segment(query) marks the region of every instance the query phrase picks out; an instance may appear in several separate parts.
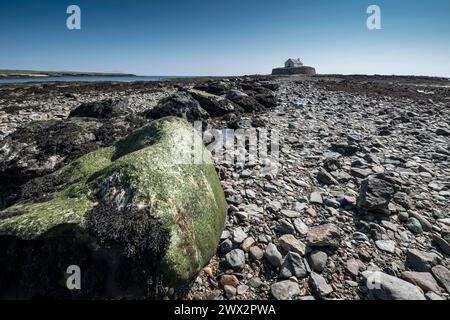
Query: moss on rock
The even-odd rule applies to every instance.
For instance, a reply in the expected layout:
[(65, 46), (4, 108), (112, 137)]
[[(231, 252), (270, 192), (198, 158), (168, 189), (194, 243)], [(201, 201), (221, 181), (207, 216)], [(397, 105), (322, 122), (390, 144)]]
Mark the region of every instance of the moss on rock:
[[(112, 239), (122, 238), (124, 231), (128, 242), (133, 242), (140, 255), (155, 248), (145, 243), (151, 242), (147, 236), (133, 232), (136, 226), (125, 229), (120, 226), (111, 225), (112, 221), (134, 221), (142, 224), (141, 218), (153, 219), (159, 223), (143, 223), (147, 227), (138, 228), (141, 233), (157, 227), (168, 234), (169, 240), (164, 252), (161, 264), (165, 280), (169, 285), (177, 287), (189, 280), (207, 261), (215, 252), (223, 227), (226, 210), (225, 197), (209, 153), (203, 145), (201, 138), (187, 121), (172, 116), (155, 121), (133, 132), (113, 146), (97, 150), (81, 157), (57, 171), (52, 175), (61, 175), (70, 173), (69, 183), (64, 188), (53, 193), (50, 199), (42, 202), (20, 202), (0, 212), (0, 236), (12, 236), (25, 240), (42, 239), (52, 230), (62, 225), (74, 225), (84, 231), (90, 237), (80, 237), (80, 241), (90, 241), (103, 247), (114, 246)], [(120, 230), (121, 235), (109, 234), (105, 239), (106, 230)], [(123, 220), (128, 214), (131, 219)], [(124, 256), (130, 253), (121, 252)]]

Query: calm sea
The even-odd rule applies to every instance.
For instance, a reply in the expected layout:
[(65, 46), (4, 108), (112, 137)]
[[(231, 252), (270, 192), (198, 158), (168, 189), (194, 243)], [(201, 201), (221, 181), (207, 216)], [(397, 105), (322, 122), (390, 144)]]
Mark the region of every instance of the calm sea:
[(126, 82), (149, 81), (156, 81), (175, 78), (181, 78), (174, 76), (146, 76), (124, 77), (107, 77), (87, 76), (83, 77), (71, 76), (65, 76), (61, 77), (24, 78), (16, 78), (0, 79), (0, 84), (26, 83), (57, 82), (79, 82), (83, 81), (94, 82), (100, 82), (104, 81), (111, 82)]

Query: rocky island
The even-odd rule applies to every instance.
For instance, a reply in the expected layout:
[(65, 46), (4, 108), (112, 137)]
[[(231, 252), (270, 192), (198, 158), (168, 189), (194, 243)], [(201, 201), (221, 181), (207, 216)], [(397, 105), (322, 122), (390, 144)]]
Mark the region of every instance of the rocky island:
[[(265, 76), (189, 79), (125, 83), (44, 83), (0, 85), (0, 298), (117, 299), (299, 299), (385, 299), (448, 300), (450, 296), (449, 256), (450, 252), (450, 81), (444, 78), (376, 76), (312, 75), (307, 73), (303, 77)], [(257, 158), (253, 161), (235, 162), (237, 156), (249, 153), (249, 143), (236, 144), (230, 160), (219, 159), (211, 150), (212, 139), (207, 134), (212, 129), (256, 132), (259, 139), (266, 130), (277, 132), (277, 143), (271, 145), (271, 152), (278, 150), (278, 158)], [(68, 290), (66, 267), (76, 264), (82, 272), (82, 284), (80, 290)], [(201, 163), (180, 162), (177, 156), (192, 147), (200, 151), (203, 156)], [(202, 129), (193, 130), (200, 122)]]
[(290, 58), (285, 63), (285, 67), (275, 68), (272, 71), (272, 75), (315, 75), (316, 73), (315, 69), (312, 67), (303, 65), (299, 58), (294, 59)]

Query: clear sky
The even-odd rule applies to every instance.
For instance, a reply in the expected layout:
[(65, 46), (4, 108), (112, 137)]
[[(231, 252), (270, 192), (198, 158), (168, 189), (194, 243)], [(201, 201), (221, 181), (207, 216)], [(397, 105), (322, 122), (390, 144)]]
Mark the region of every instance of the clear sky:
[[(134, 0), (16, 0), (12, 1), (0, 0), (0, 69), (64, 70), (80, 71), (127, 72), (143, 75), (233, 75), (270, 73), (272, 67), (279, 66), (289, 57), (300, 57), (304, 63), (315, 67), (319, 73), (405, 74), (450, 76), (450, 0), (398, 0)], [(367, 8), (371, 3), (381, 7), (382, 30), (367, 30)], [(81, 30), (66, 29), (67, 7), (73, 3), (81, 7)]]

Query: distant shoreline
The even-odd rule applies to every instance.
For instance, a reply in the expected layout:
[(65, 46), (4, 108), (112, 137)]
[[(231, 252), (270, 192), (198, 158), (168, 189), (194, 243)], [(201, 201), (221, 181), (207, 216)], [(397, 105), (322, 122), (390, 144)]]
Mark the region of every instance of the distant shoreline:
[(113, 77), (137, 77), (133, 74), (117, 73), (111, 73), (89, 72), (84, 72), (62, 71), (42, 71), (20, 70), (0, 70), (0, 79), (8, 79), (31, 78), (37, 78), (60, 77)]

